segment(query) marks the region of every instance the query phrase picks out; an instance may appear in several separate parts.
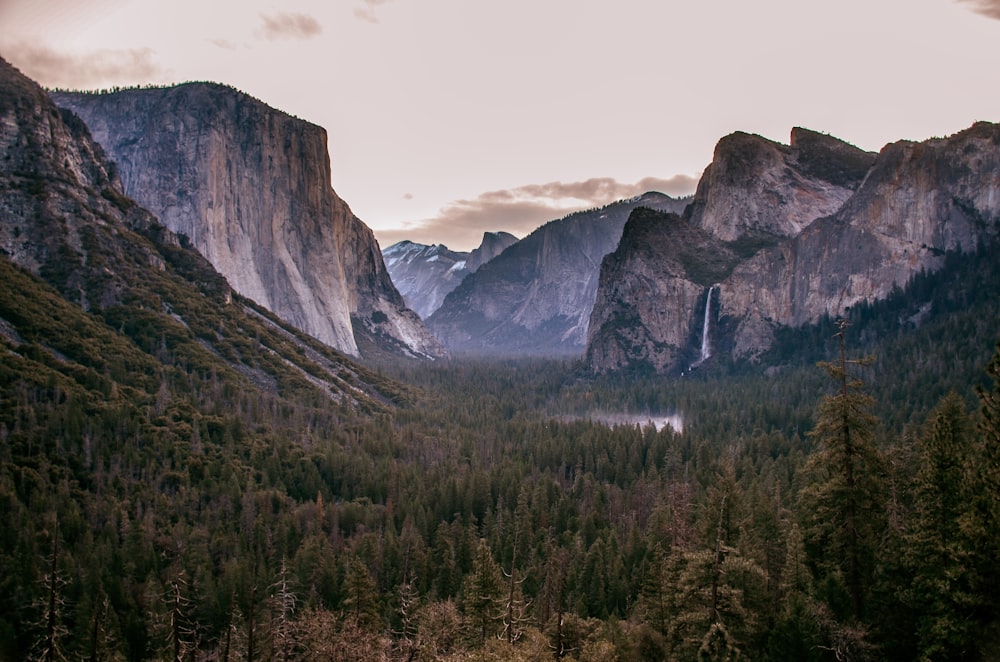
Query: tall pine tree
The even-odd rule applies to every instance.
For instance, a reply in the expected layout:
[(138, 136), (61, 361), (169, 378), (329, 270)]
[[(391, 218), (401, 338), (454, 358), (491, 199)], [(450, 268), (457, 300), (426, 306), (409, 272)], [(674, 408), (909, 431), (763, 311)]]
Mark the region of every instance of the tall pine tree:
[(848, 360), (845, 347), (846, 322), (841, 320), (838, 334), (840, 354), (838, 362), (821, 364), (838, 385), (836, 392), (823, 398), (818, 408), (816, 424), (810, 435), (818, 446), (806, 464), (806, 474), (812, 481), (801, 493), (799, 512), (804, 514), (803, 532), (821, 581), (828, 591), (826, 597), (840, 617), (856, 621), (864, 621), (866, 604), (871, 587), (877, 547), (882, 524), (884, 460), (875, 443), (877, 420), (871, 412), (875, 400), (864, 391), (864, 382), (849, 374), (851, 368), (871, 364), (872, 358)]

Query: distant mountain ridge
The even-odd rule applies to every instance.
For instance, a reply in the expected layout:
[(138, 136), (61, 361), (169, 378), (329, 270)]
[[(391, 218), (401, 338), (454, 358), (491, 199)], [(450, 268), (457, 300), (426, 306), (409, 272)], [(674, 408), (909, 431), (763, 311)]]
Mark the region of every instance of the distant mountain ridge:
[(115, 164), (128, 194), (159, 217), (166, 226), (189, 237), (195, 247), (229, 280), (235, 290), (278, 314), (283, 319), (337, 349), (354, 356), (380, 351), (427, 357), (443, 356), (443, 350), (413, 311), (408, 310), (392, 284), (373, 235), (331, 188), (331, 169), (324, 129), (290, 116), (227, 86), (204, 83), (190, 83), (167, 88), (130, 89), (108, 94), (52, 93), (53, 101), (80, 116)]
[(638, 207), (675, 211), (683, 210), (687, 203), (655, 191), (634, 198), (612, 203), (601, 208), (578, 212), (543, 225), (466, 278), (447, 296), (439, 309), (427, 319), (428, 326), (450, 351), (462, 354), (509, 355), (578, 355), (584, 352), (588, 322), (596, 293), (600, 264), (603, 257), (615, 249), (630, 211)]
[(636, 210), (627, 224), (619, 247), (602, 263), (601, 284), (591, 320), (585, 362), (597, 373), (642, 366), (662, 373), (682, 373), (697, 359), (707, 329), (712, 353), (722, 348), (734, 357), (754, 357), (771, 347), (776, 329), (816, 322), (822, 315), (839, 316), (850, 306), (882, 299), (919, 272), (939, 269), (946, 251), (971, 252), (994, 241), (1000, 232), (1000, 126), (983, 121), (953, 136), (916, 143), (904, 141), (888, 145), (876, 156), (826, 136), (796, 128), (788, 148), (759, 137), (740, 133), (721, 139), (692, 204), (683, 216)]
[(440, 307), (446, 295), (454, 289), (467, 275), (476, 271), (481, 266), (498, 255), (509, 246), (517, 241), (517, 236), (504, 232), (486, 232), (479, 247), (470, 252), (452, 251), (442, 244), (426, 245), (404, 240), (381, 250), (389, 275), (408, 306), (424, 320)]

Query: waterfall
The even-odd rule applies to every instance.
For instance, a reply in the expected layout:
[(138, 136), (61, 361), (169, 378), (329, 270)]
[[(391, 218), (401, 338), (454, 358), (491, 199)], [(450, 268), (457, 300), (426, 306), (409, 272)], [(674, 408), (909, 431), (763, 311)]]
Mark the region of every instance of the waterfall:
[(710, 287), (707, 295), (704, 315), (703, 326), (702, 341), (699, 362), (699, 364), (705, 361), (711, 356), (710, 334), (710, 316), (712, 296), (715, 286)]

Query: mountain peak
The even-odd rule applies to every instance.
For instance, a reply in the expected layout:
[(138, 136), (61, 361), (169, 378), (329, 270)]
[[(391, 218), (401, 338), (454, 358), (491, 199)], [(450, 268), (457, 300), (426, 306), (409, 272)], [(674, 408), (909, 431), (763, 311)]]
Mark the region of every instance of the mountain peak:
[(794, 236), (815, 219), (832, 214), (851, 196), (874, 159), (874, 155), (862, 151), (834, 138), (799, 128), (792, 130), (793, 145), (784, 145), (755, 134), (735, 132), (721, 139), (717, 144), (713, 161), (704, 172), (687, 215), (688, 219), (726, 242), (741, 238), (782, 237)]

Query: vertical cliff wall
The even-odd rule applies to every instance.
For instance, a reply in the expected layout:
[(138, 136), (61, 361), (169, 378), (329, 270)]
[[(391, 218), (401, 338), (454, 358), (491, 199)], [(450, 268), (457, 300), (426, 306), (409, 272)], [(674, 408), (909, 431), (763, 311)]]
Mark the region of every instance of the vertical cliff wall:
[(722, 139), (684, 218), (662, 214), (634, 213), (614, 254), (604, 261), (588, 342), (588, 363), (599, 372), (640, 365), (662, 372), (685, 371), (699, 348), (708, 288), (717, 285), (717, 301), (709, 311), (709, 326), (729, 332), (724, 344), (737, 356), (755, 356), (772, 345), (775, 328), (815, 322), (824, 315), (838, 315), (859, 302), (880, 300), (920, 271), (940, 268), (946, 251), (970, 251), (995, 240), (1000, 232), (1000, 126), (982, 122), (949, 138), (888, 144), (876, 157), (823, 134), (794, 129), (790, 146), (780, 146), (757, 136), (735, 134)]
[(325, 130), (320, 127), (289, 116), (229, 87), (193, 82), (171, 88), (126, 90), (110, 94), (53, 93), (53, 100), (80, 115), (116, 165), (127, 194), (157, 215), (166, 226), (189, 237), (196, 248), (227, 278), (234, 289), (260, 303), (294, 325), (335, 348), (357, 357), (360, 334), (398, 351), (427, 356), (440, 356), (441, 348), (412, 311), (407, 310), (386, 271), (373, 235), (333, 190)]

